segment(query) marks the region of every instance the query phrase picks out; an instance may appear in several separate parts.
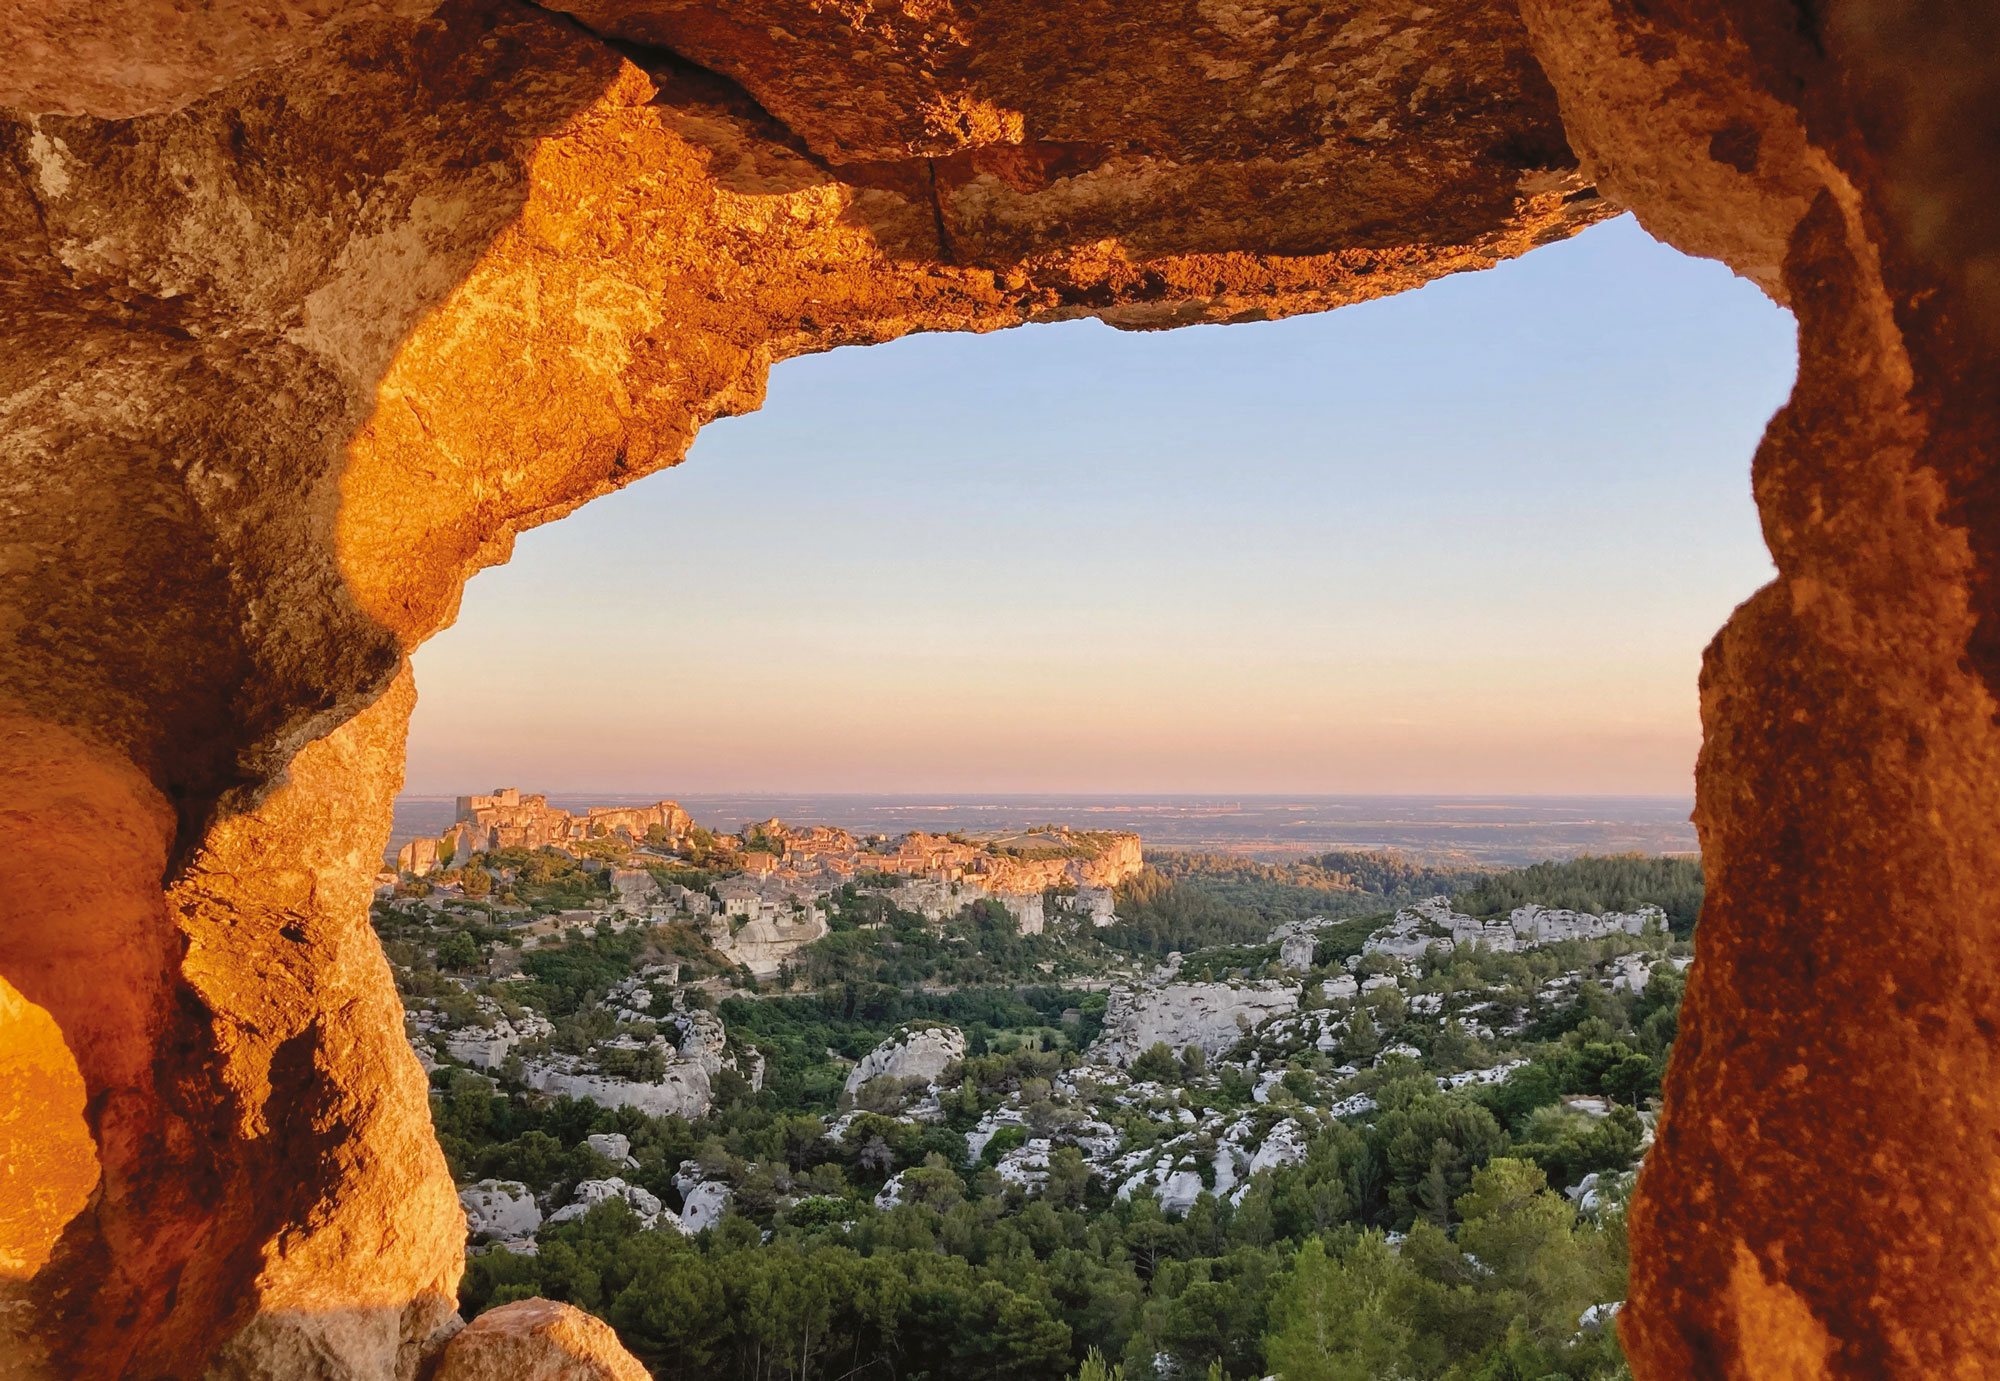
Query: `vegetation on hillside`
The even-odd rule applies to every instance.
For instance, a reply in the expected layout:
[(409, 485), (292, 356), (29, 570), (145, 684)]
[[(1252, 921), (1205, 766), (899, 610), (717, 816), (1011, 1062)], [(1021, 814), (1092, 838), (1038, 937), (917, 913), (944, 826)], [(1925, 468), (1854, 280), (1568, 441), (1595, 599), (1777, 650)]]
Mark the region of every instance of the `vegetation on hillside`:
[(1529, 903), (1601, 914), (1609, 911), (1630, 912), (1647, 903), (1662, 907), (1675, 934), (1685, 936), (1695, 929), (1703, 895), (1703, 869), (1698, 857), (1628, 855), (1584, 856), (1561, 862), (1546, 862), (1486, 877), (1453, 892), (1452, 904), (1465, 913), (1483, 917), (1500, 916)]
[[(434, 1076), (436, 1126), (456, 1176), (522, 1181), (552, 1207), (611, 1174), (673, 1205), (689, 1168), (730, 1188), (730, 1211), (705, 1233), (645, 1230), (621, 1198), (538, 1233), (536, 1254), (484, 1248), (470, 1260), (460, 1303), (468, 1314), (536, 1294), (598, 1312), (658, 1377), (769, 1381), (942, 1381), (947, 1378), (1287, 1381), (1620, 1381), (1627, 1376), (1605, 1308), (1625, 1295), (1624, 1173), (1642, 1153), (1677, 1023), (1688, 947), (1656, 932), (1553, 943), (1519, 954), (1472, 946), (1410, 966), (1361, 945), (1398, 904), (1442, 892), (1476, 916), (1532, 903), (1601, 912), (1658, 903), (1683, 935), (1698, 914), (1702, 874), (1691, 859), (1587, 858), (1507, 872), (1341, 851), (1291, 863), (1160, 853), (1117, 893), (1117, 924), (1100, 930), (1072, 918), (1025, 937), (1003, 905), (982, 902), (935, 924), (858, 885), (826, 898), (830, 933), (795, 954), (785, 973), (717, 1002), (735, 1055), (762, 1055), (763, 1088), (751, 1088), (749, 1059), (714, 1074), (714, 1106), (695, 1122), (534, 1094), (449, 1067)], [(477, 1005), (536, 1008), (554, 1022), (554, 1049), (605, 1048), (624, 1030), (609, 993), (648, 964), (674, 957), (702, 977), (706, 943), (686, 924), (581, 936), (517, 955), (519, 976), (483, 984), (476, 974), (497, 948), (490, 904), (426, 922), (381, 916), (401, 986), (456, 1022), (478, 1020)], [(1245, 1030), (1233, 1049), (1151, 1047), (1115, 1078), (1084, 1056), (1105, 1022), (1105, 988), (1180, 950), (1184, 979), (1277, 978), (1276, 925), (1323, 916), (1296, 1017)], [(947, 1022), (966, 1034), (966, 1056), (931, 1087), (888, 1077), (848, 1093), (847, 1070), (887, 1036), (918, 1022)], [(526, 884), (544, 904), (601, 876), (548, 868), (528, 857), (479, 859), (497, 892)], [(1225, 1184), (1217, 1163), (1226, 1128), (1250, 1126), (1250, 1147), (1278, 1141), (1282, 1121), (1299, 1158)], [(1170, 1211), (1128, 1175), (1157, 1156), (1192, 1186)], [(652, 980), (652, 1010), (712, 1004), (720, 986)], [(633, 1164), (612, 1165), (583, 1143), (596, 1131), (627, 1135)], [(1032, 1189), (1017, 1174), (1032, 1141), (1047, 1153)], [(1577, 1206), (1588, 1176), (1603, 1176), (1590, 1212)], [(1087, 1150), (1079, 1125), (1099, 1129), (1111, 1150)]]

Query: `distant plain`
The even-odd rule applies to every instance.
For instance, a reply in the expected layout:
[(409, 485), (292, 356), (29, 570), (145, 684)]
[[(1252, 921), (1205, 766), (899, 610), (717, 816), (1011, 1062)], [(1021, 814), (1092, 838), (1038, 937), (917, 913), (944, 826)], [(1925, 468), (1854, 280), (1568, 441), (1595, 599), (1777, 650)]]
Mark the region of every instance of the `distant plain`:
[[(550, 803), (570, 809), (676, 799), (702, 825), (727, 831), (774, 816), (794, 824), (828, 824), (863, 833), (899, 834), (911, 830), (989, 832), (1060, 821), (1080, 828), (1136, 830), (1149, 848), (1222, 852), (1273, 859), (1337, 849), (1391, 849), (1431, 858), (1457, 857), (1492, 866), (1513, 866), (1588, 853), (1693, 853), (1698, 849), (1687, 798), (1652, 796), (1438, 796), (994, 795), (979, 796), (677, 793), (667, 790), (651, 794), (550, 794)], [(415, 836), (440, 834), (454, 816), (453, 797), (404, 794), (396, 803), (392, 850)], [(495, 783), (481, 783), (467, 791), (488, 791)]]

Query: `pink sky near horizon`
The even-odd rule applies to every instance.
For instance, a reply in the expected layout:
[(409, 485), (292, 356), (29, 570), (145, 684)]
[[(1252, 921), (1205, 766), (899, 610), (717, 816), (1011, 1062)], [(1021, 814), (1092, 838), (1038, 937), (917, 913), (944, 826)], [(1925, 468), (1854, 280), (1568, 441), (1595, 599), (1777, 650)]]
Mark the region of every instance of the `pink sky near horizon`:
[(458, 623), (419, 652), (408, 789), (447, 794), (504, 781), (547, 791), (1578, 793), (1686, 795), (1699, 734), (1695, 681), (1701, 648), (1733, 606), (1770, 576), (1747, 484), (1750, 455), (1793, 370), (1791, 320), (1718, 266), (1685, 259), (1619, 221), (1510, 265), (1318, 318), (1134, 336), (1087, 323), (840, 351), (778, 366), (764, 411), (711, 426), (686, 463), (521, 538), (512, 563), (474, 578)]

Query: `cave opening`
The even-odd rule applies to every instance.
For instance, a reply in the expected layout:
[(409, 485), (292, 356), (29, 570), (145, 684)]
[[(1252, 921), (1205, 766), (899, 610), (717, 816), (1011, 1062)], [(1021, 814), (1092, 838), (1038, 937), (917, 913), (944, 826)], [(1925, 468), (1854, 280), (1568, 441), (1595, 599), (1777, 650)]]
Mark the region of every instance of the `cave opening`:
[[(754, 406), (774, 360), (928, 330), (982, 330), (1087, 313), (1132, 326), (1279, 316), (1364, 302), (1549, 245), (1627, 207), (1664, 241), (1729, 264), (1797, 313), (1798, 384), (1757, 447), (1752, 484), (1776, 578), (1733, 611), (1702, 663), (1699, 821), (1713, 873), (1660, 1143), (1632, 1211), (1633, 1293), (1619, 1327), (1636, 1375), (1991, 1375), (2000, 1330), (2000, 1216), (1987, 1201), (1997, 1137), (1989, 1012), (2000, 984), (1994, 456), (2000, 452), (1992, 281), (1993, 15), (1977, 5), (1900, 18), (1878, 3), (1503, 4), (1288, 11), (902, 6), (859, 52), (845, 10), (808, 7), (595, 4), (562, 14), (503, 0), (440, 6), (240, 8), (124, 5), (103, 25), (22, 12), (8, 32), (51, 61), (18, 64), (5, 94), (7, 351), (0, 748), (9, 782), (0, 971), (62, 1026), (100, 1127), (101, 1194), (64, 1234), (31, 1323), (64, 1375), (245, 1375), (448, 1375), (504, 1329), (454, 1330), (463, 1223), (367, 915), (413, 700), (406, 656), (451, 619), (466, 576), (505, 559), (515, 536), (673, 461), (701, 427)], [(568, 1332), (543, 1352), (580, 1352), (589, 1326), (556, 1308), (519, 1326)]]

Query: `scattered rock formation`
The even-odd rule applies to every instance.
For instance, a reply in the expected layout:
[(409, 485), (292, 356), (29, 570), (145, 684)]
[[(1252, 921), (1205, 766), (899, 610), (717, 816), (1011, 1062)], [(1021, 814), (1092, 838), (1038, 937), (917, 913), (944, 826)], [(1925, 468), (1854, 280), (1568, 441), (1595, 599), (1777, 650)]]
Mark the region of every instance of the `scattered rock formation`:
[[(500, 1068), (516, 1047), (526, 1042), (544, 1039), (553, 1032), (553, 1026), (546, 1018), (531, 1010), (524, 1010), (512, 1019), (494, 1013), (488, 1026), (470, 1026), (447, 1032), (436, 1038), (445, 1052), (455, 1059), (479, 1069), (492, 1070)], [(412, 1025), (419, 1025), (419, 1014), (412, 1013)]]
[(608, 1107), (630, 1107), (650, 1115), (701, 1116), (712, 1103), (711, 1072), (698, 1061), (671, 1061), (657, 1079), (628, 1079), (596, 1071), (576, 1056), (554, 1054), (523, 1061), (520, 1077), (526, 1087), (550, 1094), (584, 1099)]
[(845, 1082), (845, 1093), (851, 1097), (873, 1079), (883, 1077), (905, 1080), (937, 1081), (950, 1066), (964, 1059), (966, 1047), (964, 1034), (956, 1028), (939, 1024), (912, 1028), (880, 1043), (857, 1063)]
[(712, 917), (705, 931), (716, 951), (761, 978), (777, 974), (787, 961), (801, 949), (829, 933), (829, 925), (823, 913), (814, 905), (791, 910), (759, 904), (755, 913), (745, 918), (733, 917), (726, 912)]
[[(401, 1375), (450, 1333), (463, 1224), (365, 911), (401, 767), (410, 650), (451, 618), (468, 575), (507, 556), (516, 533), (676, 460), (705, 421), (755, 405), (773, 360), (930, 329), (982, 329), (1089, 314), (1129, 327), (1266, 317), (1366, 300), (1523, 252), (1624, 206), (1667, 241), (1732, 264), (1798, 313), (1801, 373), (1752, 466), (1776, 580), (1735, 612), (1704, 666), (1698, 813), (1710, 888), (1663, 1124), (1633, 1206), (1634, 1293), (1618, 1321), (1639, 1377), (1985, 1375), (2000, 1368), (2000, 1117), (1988, 1016), (2000, 987), (2000, 531), (1992, 470), (2000, 450), (2000, 233), (1991, 202), (2000, 23), (1988, 7), (1722, 0), (1363, 3), (1334, 12), (988, 6), (816, 8), (775, 0), (579, 0), (565, 17), (512, 0), (180, 6), (68, 3), (0, 15), (15, 60), (0, 83), (0, 513), (1, 976), (60, 1032), (82, 1083), (99, 1187), (58, 1230), (5, 1203), (6, 1256), (41, 1262), (8, 1313), (25, 1365), (56, 1375)], [(485, 1315), (446, 1348), (438, 1376), (638, 1376), (598, 1324), (528, 1302)]]
[(1530, 905), (1515, 909), (1506, 921), (1484, 921), (1452, 911), (1447, 898), (1439, 896), (1399, 909), (1390, 924), (1372, 933), (1364, 944), (1364, 952), (1417, 960), (1433, 950), (1446, 954), (1457, 946), (1483, 946), (1497, 952), (1512, 952), (1566, 940), (1592, 940), (1615, 934), (1641, 935), (1648, 927), (1664, 932), (1668, 920), (1658, 906), (1643, 906), (1637, 912), (1597, 915)]
[(642, 1187), (628, 1183), (619, 1176), (604, 1179), (582, 1180), (575, 1187), (570, 1202), (549, 1215), (547, 1223), (556, 1225), (582, 1218), (599, 1204), (616, 1199), (623, 1200), (637, 1219), (642, 1229), (681, 1228), (679, 1216), (664, 1206), (658, 1197)]
[(585, 1145), (593, 1152), (616, 1165), (627, 1168), (633, 1167), (630, 1139), (624, 1135), (616, 1133), (600, 1133), (585, 1136)]
[(1335, 923), (1324, 917), (1311, 917), (1306, 919), (1285, 922), (1273, 929), (1268, 942), (1279, 946), (1278, 962), (1281, 968), (1294, 972), (1306, 972), (1314, 967), (1319, 932)]

